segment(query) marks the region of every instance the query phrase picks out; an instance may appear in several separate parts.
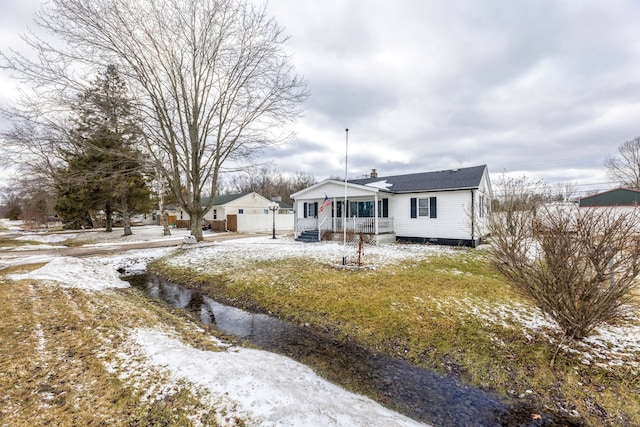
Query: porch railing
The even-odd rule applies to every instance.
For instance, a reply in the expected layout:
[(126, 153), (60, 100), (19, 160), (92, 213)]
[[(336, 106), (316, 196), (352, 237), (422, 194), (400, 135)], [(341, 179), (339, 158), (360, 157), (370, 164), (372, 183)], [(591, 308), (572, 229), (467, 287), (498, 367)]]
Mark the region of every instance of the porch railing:
[[(343, 231), (343, 220), (346, 226), (346, 230), (358, 233), (375, 234), (375, 218), (357, 218), (348, 218), (344, 221), (343, 218), (336, 218), (336, 231)], [(378, 218), (378, 234), (393, 233), (393, 218)]]
[[(318, 230), (321, 235), (323, 231), (343, 232), (343, 222), (345, 222), (347, 231), (351, 231), (356, 233), (375, 234), (375, 218), (370, 217), (364, 218), (347, 218), (346, 221), (342, 218), (326, 218), (320, 224), (317, 218), (300, 218), (295, 225), (296, 236), (306, 230)], [(394, 233), (394, 225), (393, 218), (378, 218), (378, 234)], [(332, 229), (334, 225), (335, 220), (335, 229)]]

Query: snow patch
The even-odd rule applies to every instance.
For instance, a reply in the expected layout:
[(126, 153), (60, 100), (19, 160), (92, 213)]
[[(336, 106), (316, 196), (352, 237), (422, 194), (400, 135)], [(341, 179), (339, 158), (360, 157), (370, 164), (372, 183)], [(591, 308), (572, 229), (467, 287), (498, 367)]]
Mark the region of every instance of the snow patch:
[[(332, 264), (342, 261), (343, 249), (342, 243), (332, 242), (325, 242), (310, 244), (295, 241), (291, 238), (285, 237), (274, 239), (262, 236), (224, 241), (208, 247), (201, 247), (196, 250), (186, 250), (178, 253), (168, 261), (172, 265), (188, 267), (198, 272), (210, 272), (219, 273), (236, 271), (257, 262), (270, 261), (287, 258), (297, 258), (305, 261)], [(374, 268), (409, 260), (417, 261), (426, 257), (452, 253), (455, 249), (441, 246), (429, 245), (418, 245), (392, 243), (366, 246), (362, 258), (366, 266)], [(349, 246), (346, 253), (348, 260), (353, 262), (357, 257), (357, 251), (354, 247)]]
[(87, 290), (101, 290), (109, 288), (124, 288), (129, 287), (129, 283), (121, 280), (118, 273), (109, 262), (101, 261), (95, 258), (87, 258), (61, 257), (52, 260), (41, 268), (25, 274), (15, 275), (10, 275), (9, 278), (15, 280), (31, 279), (56, 282), (63, 287), (86, 289)]
[(288, 358), (264, 351), (234, 347), (222, 352), (203, 351), (187, 346), (157, 330), (138, 329), (132, 332), (131, 337), (153, 366), (168, 370), (175, 379), (188, 381), (209, 391), (215, 402), (222, 402), (226, 411), (242, 418), (247, 418), (262, 426), (416, 426), (423, 425), (407, 417), (387, 409), (368, 398), (351, 393), (319, 377), (309, 368)]
[(394, 185), (390, 183), (385, 179), (386, 180), (377, 181), (365, 184), (365, 186), (382, 189), (388, 189), (390, 188)]
[(74, 234), (59, 233), (49, 234), (36, 234), (30, 233), (16, 238), (15, 240), (23, 240), (39, 242), (44, 243), (59, 243), (69, 239), (75, 238), (78, 235)]

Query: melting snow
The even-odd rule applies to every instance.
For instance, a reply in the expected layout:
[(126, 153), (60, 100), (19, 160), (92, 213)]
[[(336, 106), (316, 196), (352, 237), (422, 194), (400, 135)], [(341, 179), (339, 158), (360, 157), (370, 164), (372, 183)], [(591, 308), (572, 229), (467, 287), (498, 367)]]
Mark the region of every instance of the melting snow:
[(258, 350), (233, 347), (221, 352), (202, 351), (188, 346), (156, 330), (135, 330), (131, 335), (153, 366), (169, 370), (177, 380), (182, 379), (203, 387), (211, 393), (213, 401), (222, 401), (227, 410), (243, 418), (251, 418), (251, 425), (270, 426), (416, 426), (423, 425), (409, 418), (383, 407), (370, 399), (347, 391), (318, 377), (313, 371), (301, 364), (283, 356)]
[(95, 258), (59, 257), (61, 258), (55, 258), (41, 268), (25, 274), (8, 276), (13, 280), (30, 279), (56, 282), (64, 287), (79, 288), (90, 290), (102, 290), (108, 288), (124, 288), (129, 286), (128, 282), (121, 280), (118, 273), (110, 263), (101, 261)]
[[(225, 352), (205, 352), (187, 346), (158, 331), (138, 330), (131, 334), (137, 347), (143, 351), (155, 366), (168, 370), (177, 379), (187, 380), (208, 389), (216, 399), (226, 398), (229, 411), (237, 410), (241, 416), (256, 420), (261, 425), (417, 425), (414, 421), (380, 406), (366, 398), (345, 391), (317, 377), (312, 371), (292, 360), (266, 352), (233, 347)], [(261, 236), (205, 245), (195, 245), (185, 250), (167, 248), (124, 252), (118, 255), (82, 258), (58, 258), (31, 256), (3, 252), (1, 265), (15, 265), (19, 259), (49, 261), (44, 267), (26, 274), (9, 276), (14, 279), (42, 280), (60, 285), (97, 291), (113, 287), (119, 288), (129, 286), (119, 278), (116, 268), (143, 269), (148, 261), (172, 251), (176, 253), (170, 262), (197, 270), (236, 269), (257, 261), (291, 257), (329, 263), (341, 260), (343, 249), (342, 243), (326, 242), (311, 245), (296, 242), (286, 236), (276, 239)], [(596, 363), (602, 366), (624, 364), (637, 366), (640, 353), (640, 319), (636, 318), (623, 325), (602, 327), (592, 336), (577, 346), (586, 363)], [(538, 309), (519, 303), (495, 304), (465, 299), (454, 299), (435, 302), (442, 309), (454, 305), (464, 312), (471, 313), (487, 322), (520, 328), (524, 334), (539, 332), (554, 340), (546, 333), (557, 329)], [(378, 266), (405, 260), (418, 260), (428, 256), (450, 253), (455, 249), (435, 246), (390, 244), (365, 247), (365, 259), (368, 264)], [(181, 238), (189, 232), (182, 230), (167, 237), (161, 236), (161, 227), (134, 227), (134, 235), (124, 239), (131, 242)], [(90, 232), (77, 234), (76, 240), (84, 240), (95, 244), (121, 242), (123, 238), (116, 233)], [(39, 241), (56, 243), (60, 237), (43, 237)], [(351, 261), (356, 255), (353, 247), (347, 247), (347, 255)]]

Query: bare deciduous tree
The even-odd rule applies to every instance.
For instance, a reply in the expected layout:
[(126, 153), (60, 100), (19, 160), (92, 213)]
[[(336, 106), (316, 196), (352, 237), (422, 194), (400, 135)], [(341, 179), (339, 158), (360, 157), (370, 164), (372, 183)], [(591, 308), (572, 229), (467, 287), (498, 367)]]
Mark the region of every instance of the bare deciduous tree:
[(294, 176), (289, 176), (265, 166), (260, 168), (250, 168), (245, 173), (239, 174), (234, 174), (229, 181), (228, 187), (230, 191), (242, 193), (254, 191), (263, 196), (271, 200), (276, 197), (280, 197), (283, 202), (288, 203), (292, 203), (290, 195), (294, 193), (310, 186), (317, 182), (314, 176), (308, 173), (298, 172)]
[[(64, 47), (32, 37), (27, 39), (38, 52), (38, 61), (33, 61), (19, 54), (4, 58), (7, 66), (26, 79), (35, 79), (37, 85), (57, 87), (60, 93), (78, 75), (113, 64), (127, 77), (130, 88), (136, 92), (139, 106), (145, 118), (149, 155), (155, 162), (182, 208), (192, 219), (192, 233), (198, 241), (202, 239), (201, 220), (213, 202), (220, 174), (227, 168), (247, 163), (264, 145), (283, 140), (282, 125), (297, 118), (307, 97), (306, 82), (295, 74), (285, 47), (286, 38), (277, 24), (267, 16), (265, 7), (255, 7), (243, 0), (95, 0), (90, 2), (77, 0), (54, 0), (38, 16), (37, 23), (64, 42)], [(202, 195), (211, 196), (209, 205), (202, 205)]]
[(489, 228), (491, 232), (492, 254), (495, 266), (522, 294), (536, 304), (542, 311), (556, 322), (564, 332), (567, 339), (581, 339), (589, 335), (595, 327), (620, 317), (632, 301), (632, 291), (636, 285), (635, 279), (640, 272), (640, 243), (638, 234), (640, 230), (640, 217), (635, 210), (622, 211), (609, 208), (579, 208), (574, 204), (534, 204), (521, 205), (508, 216), (506, 212), (492, 212)]
[(577, 197), (577, 189), (575, 184), (571, 183), (557, 183), (555, 186), (555, 192), (554, 199), (561, 202), (569, 202), (574, 201)]
[(615, 155), (609, 155), (605, 160), (605, 165), (612, 180), (616, 181), (620, 186), (640, 190), (640, 137), (636, 137), (635, 139), (625, 142), (619, 146)]

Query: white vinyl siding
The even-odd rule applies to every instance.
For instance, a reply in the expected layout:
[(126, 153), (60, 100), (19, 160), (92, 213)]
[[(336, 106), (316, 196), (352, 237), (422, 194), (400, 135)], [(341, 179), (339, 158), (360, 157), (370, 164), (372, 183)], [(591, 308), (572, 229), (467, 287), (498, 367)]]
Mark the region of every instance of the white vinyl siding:
[[(443, 239), (471, 239), (471, 229), (470, 212), (471, 190), (459, 190), (461, 191), (440, 192), (413, 194), (395, 194), (389, 205), (389, 216), (394, 218), (395, 232), (397, 236), (408, 237)], [(411, 218), (411, 198), (424, 199), (428, 200), (434, 196), (437, 201), (437, 218), (432, 218), (428, 216), (417, 216), (417, 218)]]

